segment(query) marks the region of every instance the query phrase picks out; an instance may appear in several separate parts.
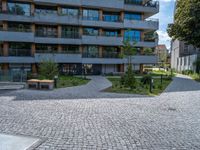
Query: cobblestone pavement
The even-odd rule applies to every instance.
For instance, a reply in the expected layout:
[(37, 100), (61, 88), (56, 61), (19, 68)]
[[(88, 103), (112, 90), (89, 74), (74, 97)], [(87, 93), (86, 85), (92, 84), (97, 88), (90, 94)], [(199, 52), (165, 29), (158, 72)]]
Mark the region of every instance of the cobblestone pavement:
[(12, 94), (0, 97), (0, 133), (15, 134), (38, 137), (45, 141), (35, 149), (38, 150), (64, 150), (73, 149), (71, 150), (85, 149), (89, 150), (96, 149), (133, 150), (183, 150), (200, 149), (200, 117), (199, 113), (200, 107), (200, 84), (183, 76), (180, 76), (175, 78), (172, 84), (168, 87), (164, 93), (157, 97), (144, 97), (122, 98), (108, 98), (78, 99), (36, 100), (22, 100), (24, 101), (15, 100), (16, 97)]

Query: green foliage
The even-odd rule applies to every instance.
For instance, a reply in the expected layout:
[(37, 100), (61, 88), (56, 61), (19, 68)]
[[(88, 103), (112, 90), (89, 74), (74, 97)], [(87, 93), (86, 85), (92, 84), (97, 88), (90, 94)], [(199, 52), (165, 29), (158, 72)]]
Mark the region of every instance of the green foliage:
[(131, 64), (131, 60), (132, 58), (131, 57), (136, 54), (137, 50), (135, 46), (136, 45), (135, 41), (132, 45), (130, 41), (131, 40), (125, 40), (127, 41), (123, 41), (123, 44), (122, 49), (125, 57), (126, 55), (128, 57), (128, 61), (129, 65)]
[(132, 70), (132, 65), (129, 65), (127, 69), (127, 71), (124, 76), (125, 77), (121, 78), (121, 83), (123, 83), (125, 87), (127, 87), (131, 89), (135, 88), (136, 84), (136, 80), (134, 74)]
[(184, 41), (197, 47), (200, 47), (200, 1), (198, 0), (177, 0), (177, 8), (175, 14), (175, 19), (174, 24), (170, 24), (168, 27), (168, 35), (174, 39), (178, 39), (182, 41)]
[(151, 48), (145, 48), (144, 51), (145, 54), (148, 55), (152, 55), (153, 53), (153, 49)]
[(142, 77), (141, 82), (143, 85), (151, 84), (150, 83), (152, 78), (151, 75), (146, 75)]
[(50, 60), (46, 60), (42, 62), (39, 66), (39, 75), (41, 79), (49, 79), (51, 80), (55, 78), (53, 77), (59, 74), (58, 65), (54, 62)]

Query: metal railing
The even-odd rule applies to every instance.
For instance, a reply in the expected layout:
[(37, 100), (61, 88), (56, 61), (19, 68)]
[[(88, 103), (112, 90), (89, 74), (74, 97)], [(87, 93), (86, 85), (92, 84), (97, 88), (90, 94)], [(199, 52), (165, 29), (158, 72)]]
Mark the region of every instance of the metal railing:
[(138, 5), (146, 7), (151, 7), (158, 8), (159, 6), (159, 1), (155, 0), (149, 0), (146, 2), (144, 4), (142, 0), (125, 0), (124, 2), (125, 4)]
[(27, 80), (28, 72), (23, 70), (10, 70), (6, 71), (0, 70), (0, 81), (2, 82), (6, 82), (4, 81), (9, 82), (26, 82)]

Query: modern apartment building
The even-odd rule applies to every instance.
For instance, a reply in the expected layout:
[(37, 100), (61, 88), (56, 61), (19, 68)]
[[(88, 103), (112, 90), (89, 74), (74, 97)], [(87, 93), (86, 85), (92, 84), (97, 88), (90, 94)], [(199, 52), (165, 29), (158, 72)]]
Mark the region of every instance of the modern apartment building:
[(124, 72), (127, 64), (127, 59), (121, 57), (123, 53), (122, 46), (124, 40), (129, 39), (133, 42), (136, 41), (137, 55), (133, 57), (133, 64), (136, 70), (143, 70), (143, 66), (146, 64), (157, 64), (157, 57), (154, 55), (145, 55), (144, 48), (155, 48), (158, 42), (153, 33), (157, 30), (159, 25), (158, 20), (148, 19), (150, 17), (159, 12), (159, 4), (157, 1), (147, 0), (0, 0), (0, 66), (1, 70), (19, 70), (21, 69), (35, 73), (38, 71), (38, 64), (46, 59), (50, 59), (58, 63), (61, 72), (67, 73), (82, 74), (83, 67), (87, 68), (87, 73), (92, 74), (117, 73)]
[(200, 50), (199, 48), (195, 48), (194, 46), (186, 44), (185, 42), (177, 40), (173, 40), (171, 46), (171, 67), (177, 71), (182, 72), (180, 71), (189, 70), (197, 71), (196, 65), (194, 64), (200, 55)]

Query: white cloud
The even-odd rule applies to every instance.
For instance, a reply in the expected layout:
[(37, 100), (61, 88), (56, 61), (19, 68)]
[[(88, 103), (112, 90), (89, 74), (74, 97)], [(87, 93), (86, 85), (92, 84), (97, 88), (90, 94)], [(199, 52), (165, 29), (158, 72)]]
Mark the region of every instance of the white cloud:
[(157, 32), (159, 36), (159, 44), (166, 44), (166, 45), (169, 50), (170, 46), (170, 43), (171, 39), (168, 35), (168, 33), (164, 31), (158, 30)]

